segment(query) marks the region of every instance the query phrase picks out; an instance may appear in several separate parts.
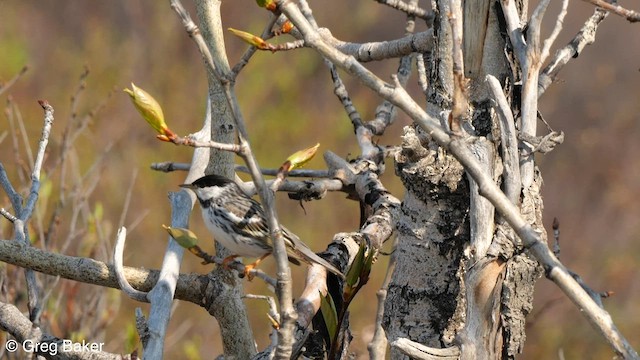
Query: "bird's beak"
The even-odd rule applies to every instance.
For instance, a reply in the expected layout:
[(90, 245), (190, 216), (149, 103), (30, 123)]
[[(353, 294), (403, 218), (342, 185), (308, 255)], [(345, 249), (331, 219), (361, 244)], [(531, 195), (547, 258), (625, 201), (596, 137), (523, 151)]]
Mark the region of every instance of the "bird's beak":
[(179, 187), (180, 187), (188, 189), (193, 189), (191, 190), (195, 189), (195, 186), (193, 184), (180, 184)]

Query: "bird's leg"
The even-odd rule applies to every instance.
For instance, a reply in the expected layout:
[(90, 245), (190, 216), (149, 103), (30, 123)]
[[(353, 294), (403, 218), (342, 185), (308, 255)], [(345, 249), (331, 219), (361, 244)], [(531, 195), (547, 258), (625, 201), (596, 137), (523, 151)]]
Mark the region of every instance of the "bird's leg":
[(254, 275), (249, 273), (251, 270), (257, 267), (260, 262), (265, 258), (271, 254), (269, 252), (259, 257), (255, 262), (245, 266), (244, 274), (250, 282), (253, 279)]
[(230, 269), (229, 266), (229, 264), (235, 260), (235, 259), (241, 255), (231, 255), (224, 258), (221, 265), (222, 265), (222, 267), (228, 270)]

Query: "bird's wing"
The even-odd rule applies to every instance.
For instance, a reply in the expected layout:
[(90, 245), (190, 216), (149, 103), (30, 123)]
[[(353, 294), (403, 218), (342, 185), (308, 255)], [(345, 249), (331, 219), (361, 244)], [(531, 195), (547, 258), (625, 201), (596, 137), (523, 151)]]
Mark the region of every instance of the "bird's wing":
[(268, 228), (262, 208), (258, 202), (250, 198), (244, 197), (237, 197), (233, 201), (221, 202), (217, 205), (226, 209), (230, 222), (233, 223), (236, 231), (244, 236), (259, 239), (263, 239), (268, 238), (269, 232)]
[[(235, 224), (235, 230), (244, 236), (262, 240), (266, 242), (268, 247), (273, 248), (272, 241), (269, 235), (269, 230), (264, 211), (261, 205), (253, 199), (246, 197), (241, 197), (232, 202), (228, 202), (217, 204), (223, 206), (228, 212), (229, 216), (232, 217), (231, 223)], [(291, 236), (298, 238), (282, 226), (283, 235), (287, 246), (295, 247), (295, 243), (291, 241)]]

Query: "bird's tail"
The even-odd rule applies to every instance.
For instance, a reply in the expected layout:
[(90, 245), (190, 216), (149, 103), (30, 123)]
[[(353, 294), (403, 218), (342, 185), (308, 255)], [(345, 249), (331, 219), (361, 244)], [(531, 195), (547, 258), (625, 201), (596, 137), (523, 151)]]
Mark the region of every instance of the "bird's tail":
[(316, 263), (326, 268), (330, 272), (334, 274), (342, 279), (345, 279), (345, 275), (338, 269), (327, 261), (316, 254), (308, 247), (303, 243), (301, 241), (297, 241), (295, 247), (290, 251), (295, 252), (297, 256), (302, 258), (308, 262), (312, 263)]

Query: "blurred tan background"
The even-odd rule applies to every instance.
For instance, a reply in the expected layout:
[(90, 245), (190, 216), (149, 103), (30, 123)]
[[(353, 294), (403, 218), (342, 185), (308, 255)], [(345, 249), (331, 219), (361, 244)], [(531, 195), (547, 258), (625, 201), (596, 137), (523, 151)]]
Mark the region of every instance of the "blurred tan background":
[[(153, 131), (142, 121), (121, 90), (132, 82), (153, 94), (162, 103), (169, 126), (183, 136), (199, 129), (203, 115), (206, 83), (201, 58), (166, 1), (93, 2), (0, 0), (0, 81), (7, 81), (27, 63), (30, 69), (8, 93), (21, 112), (34, 150), (42, 122), (42, 111), (35, 100), (46, 99), (55, 107), (56, 117), (49, 151), (52, 158), (60, 148), (61, 134), (70, 117), (70, 101), (85, 65), (91, 70), (76, 110), (82, 116), (113, 94), (76, 143), (81, 168), (85, 172), (109, 144), (114, 144), (102, 165), (99, 185), (88, 202), (104, 209), (103, 226), (111, 243), (90, 245), (103, 249), (89, 252), (104, 262), (111, 245), (133, 171), (139, 170), (125, 225), (136, 222), (140, 214), (149, 213), (129, 233), (124, 264), (159, 269), (167, 237), (159, 225), (169, 222), (168, 191), (176, 191), (185, 174), (161, 173), (148, 169), (151, 163), (164, 161), (189, 162), (192, 150), (156, 141)], [(637, 26), (612, 15), (601, 25), (596, 43), (571, 62), (541, 100), (541, 112), (554, 129), (566, 132), (565, 144), (539, 159), (545, 182), (545, 220), (550, 235), (552, 217), (560, 218), (562, 261), (598, 291), (612, 290), (616, 295), (604, 301), (616, 324), (638, 350), (640, 344), (640, 206), (637, 199), (640, 195), (640, 123), (640, 37)], [(319, 142), (324, 150), (355, 158), (358, 152), (350, 123), (333, 95), (330, 77), (320, 59), (308, 48), (289, 53), (257, 53), (238, 79), (237, 90), (261, 166), (275, 168), (291, 152)], [(604, 342), (553, 284), (542, 278), (538, 286), (523, 359), (554, 359), (561, 350), (567, 359), (609, 359), (612, 353)], [(372, 1), (309, 1), (321, 26), (330, 27), (335, 37), (348, 41), (388, 40), (403, 35), (403, 17)], [(335, 232), (354, 230), (358, 224), (357, 204), (332, 193), (323, 201), (304, 204), (304, 208), (280, 195), (278, 209), (282, 222), (319, 251)], [(179, 303), (170, 325), (166, 358), (210, 358), (221, 351), (216, 322), (202, 309), (189, 303)], [(352, 321), (358, 355), (366, 359), (366, 344), (372, 334), (375, 293), (384, 274), (386, 259), (380, 260), (366, 289), (353, 303)], [(125, 351), (123, 343), (131, 331), (134, 307), (148, 308), (112, 291), (110, 297), (115, 305), (107, 331), (107, 351)], [(250, 0), (223, 2), (224, 25), (260, 34), (268, 15)], [(566, 44), (593, 10), (589, 4), (574, 0), (558, 44)], [(379, 100), (351, 79), (344, 77), (351, 95), (365, 119), (371, 118)], [(267, 344), (266, 304), (253, 300), (247, 302), (260, 349)], [(18, 180), (12, 169), (16, 166), (9, 136), (1, 142), (0, 159), (14, 182)], [(402, 114), (380, 143), (397, 145), (402, 126), (410, 122)], [(226, 44), (232, 66), (247, 46), (227, 35)], [(187, 252), (182, 271), (204, 273), (209, 270)], [(394, 61), (367, 65), (385, 79), (397, 65)], [(395, 196), (403, 197), (390, 163), (384, 179)], [(82, 237), (65, 253), (79, 256), (87, 246)], [(207, 238), (198, 210), (192, 224), (198, 235)], [(259, 280), (247, 284), (246, 292), (268, 293)], [(11, 236), (8, 222), (0, 220), (3, 239)], [(8, 129), (6, 115), (1, 115), (0, 133)], [(307, 167), (323, 168), (319, 155)], [(263, 269), (273, 272), (273, 261), (268, 259)], [(294, 273), (298, 290), (301, 285), (301, 272)], [(50, 198), (46, 211), (51, 212), (56, 198)], [(0, 206), (9, 207), (3, 193)], [(210, 251), (212, 246), (205, 240), (202, 246)], [(67, 211), (61, 220), (63, 224), (69, 220)], [(9, 95), (0, 97), (3, 107)]]

